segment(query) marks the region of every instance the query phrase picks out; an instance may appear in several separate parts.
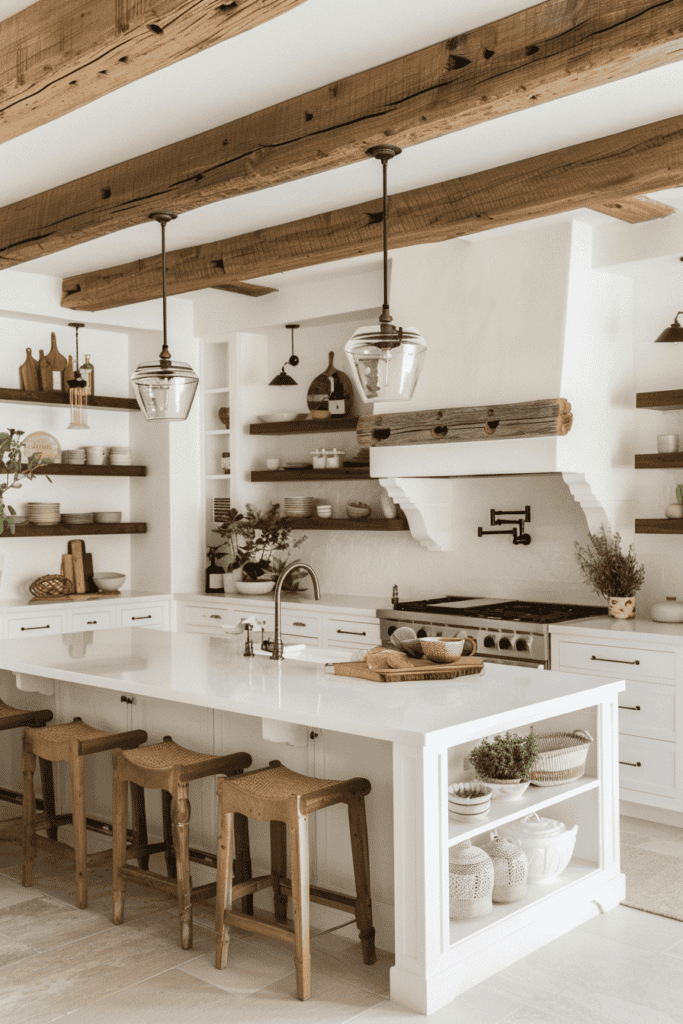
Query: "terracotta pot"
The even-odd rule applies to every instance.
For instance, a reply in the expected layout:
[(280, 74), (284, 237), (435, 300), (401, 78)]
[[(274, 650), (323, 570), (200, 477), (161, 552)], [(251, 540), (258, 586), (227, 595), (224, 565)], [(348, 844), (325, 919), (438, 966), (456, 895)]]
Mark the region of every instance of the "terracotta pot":
[(635, 617), (635, 596), (628, 597), (610, 597), (608, 600), (608, 606), (609, 616), (618, 619), (629, 619)]

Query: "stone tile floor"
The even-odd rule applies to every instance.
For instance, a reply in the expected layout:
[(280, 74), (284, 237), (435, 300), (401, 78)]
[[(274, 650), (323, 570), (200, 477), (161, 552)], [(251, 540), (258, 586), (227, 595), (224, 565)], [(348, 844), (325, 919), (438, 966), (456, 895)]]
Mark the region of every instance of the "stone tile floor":
[[(4, 1024), (47, 1024), (56, 1020), (73, 1024), (286, 1024), (291, 1021), (306, 1024), (416, 1024), (425, 1020), (438, 1024), (683, 1024), (683, 923), (621, 906), (583, 925), (480, 984), (427, 1019), (388, 1002), (390, 956), (381, 952), (375, 967), (364, 967), (352, 929), (313, 937), (313, 997), (304, 1004), (296, 999), (293, 964), (287, 947), (240, 932), (231, 940), (228, 969), (214, 970), (211, 906), (195, 906), (195, 945), (189, 952), (180, 949), (175, 902), (142, 887), (129, 886), (125, 926), (113, 927), (110, 918), (110, 892), (106, 868), (89, 873), (89, 909), (76, 910), (72, 876), (64, 862), (39, 853), (33, 889), (20, 887), (20, 845), (12, 840), (0, 842), (0, 1021)], [(683, 830), (623, 817), (624, 842), (669, 853), (683, 847)]]

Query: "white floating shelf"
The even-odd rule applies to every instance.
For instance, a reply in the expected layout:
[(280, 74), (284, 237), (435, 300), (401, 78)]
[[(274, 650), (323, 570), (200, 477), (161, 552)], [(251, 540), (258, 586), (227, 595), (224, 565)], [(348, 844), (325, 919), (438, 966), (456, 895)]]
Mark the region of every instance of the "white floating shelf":
[(203, 394), (218, 394), (229, 393), (230, 389), (229, 387), (221, 387), (219, 388), (205, 389)]
[(230, 474), (215, 474), (211, 475), (206, 475), (206, 479), (211, 480), (225, 480), (229, 481), (231, 477), (230, 478)]

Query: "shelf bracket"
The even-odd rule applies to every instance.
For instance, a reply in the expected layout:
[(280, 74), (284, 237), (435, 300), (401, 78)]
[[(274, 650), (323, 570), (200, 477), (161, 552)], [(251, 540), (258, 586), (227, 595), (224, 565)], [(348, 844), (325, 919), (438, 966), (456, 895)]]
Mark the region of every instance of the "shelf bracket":
[(386, 489), (389, 495), (405, 512), (412, 535), (426, 550), (445, 551), (452, 549), (452, 526), (453, 494), (452, 481), (447, 478), (390, 478), (379, 478), (379, 483)]
[(580, 504), (586, 519), (589, 531), (594, 534), (599, 533), (604, 525), (606, 533), (611, 535), (611, 525), (610, 518), (604, 506), (594, 492), (592, 485), (583, 473), (565, 473), (561, 474), (574, 499)]

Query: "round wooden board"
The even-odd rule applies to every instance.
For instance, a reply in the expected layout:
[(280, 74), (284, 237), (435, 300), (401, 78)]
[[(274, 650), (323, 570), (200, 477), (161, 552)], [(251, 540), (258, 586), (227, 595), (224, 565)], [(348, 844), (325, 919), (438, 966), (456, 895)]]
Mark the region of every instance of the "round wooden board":
[(350, 378), (342, 371), (337, 369), (333, 364), (334, 352), (329, 351), (329, 363), (325, 372), (316, 376), (308, 388), (307, 397), (307, 403), (309, 410), (316, 410), (322, 407), (321, 396), (327, 399), (331, 392), (330, 378), (333, 373), (337, 374), (344, 393), (344, 397), (346, 401), (346, 416), (351, 416), (353, 412), (353, 392)]
[(61, 454), (61, 448), (56, 438), (45, 432), (41, 431), (37, 431), (28, 435), (23, 441), (23, 449), (27, 460), (32, 454), (40, 453), (43, 457), (52, 459), (53, 462), (58, 462)]

